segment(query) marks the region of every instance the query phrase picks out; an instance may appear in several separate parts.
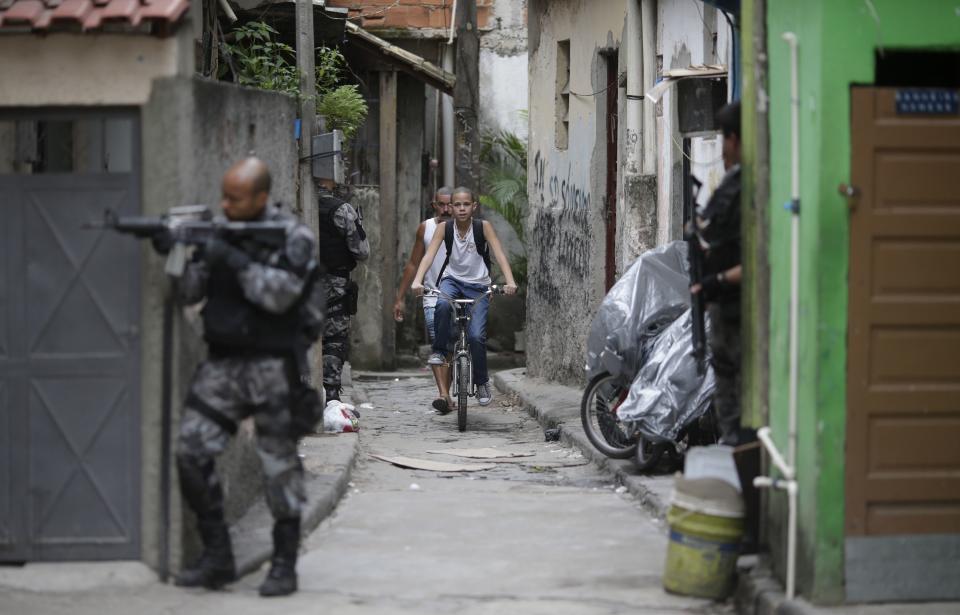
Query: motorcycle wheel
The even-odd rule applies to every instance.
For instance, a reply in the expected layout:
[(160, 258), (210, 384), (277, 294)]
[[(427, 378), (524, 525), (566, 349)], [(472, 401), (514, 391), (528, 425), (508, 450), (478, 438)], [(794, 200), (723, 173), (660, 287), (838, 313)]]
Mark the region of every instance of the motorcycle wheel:
[(633, 457), (637, 449), (637, 442), (627, 434), (615, 411), (625, 399), (630, 388), (621, 384), (618, 379), (605, 372), (593, 378), (588, 385), (581, 402), (581, 419), (585, 433), (593, 446), (607, 457), (618, 459), (627, 459)]

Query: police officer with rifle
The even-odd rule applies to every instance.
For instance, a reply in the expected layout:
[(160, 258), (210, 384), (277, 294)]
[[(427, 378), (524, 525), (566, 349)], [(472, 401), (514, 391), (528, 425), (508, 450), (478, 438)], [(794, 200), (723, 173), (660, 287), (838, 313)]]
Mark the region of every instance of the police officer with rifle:
[(702, 360), (704, 327), (702, 307), (705, 303), (710, 326), (709, 343), (716, 384), (713, 402), (722, 444), (737, 446), (740, 439), (740, 366), (741, 346), (740, 285), (742, 273), (740, 215), (741, 171), (740, 103), (736, 102), (725, 106), (716, 113), (723, 135), (723, 157), (726, 174), (705, 205), (697, 207), (690, 229), (691, 289), (694, 306), (694, 349)]
[(309, 386), (306, 352), (321, 330), (324, 305), (322, 291), (315, 283), (319, 273), (314, 234), (291, 214), (268, 203), (271, 180), (267, 166), (257, 158), (248, 158), (232, 166), (223, 177), (221, 207), (226, 220), (108, 219), (107, 226), (143, 237), (149, 236), (159, 252), (173, 251), (167, 269), (184, 242), (199, 244), (191, 259), (178, 268), (178, 294), (188, 305), (206, 299), (202, 314), (209, 355), (195, 371), (181, 416), (176, 456), (182, 496), (196, 515), (204, 550), (198, 562), (182, 571), (176, 582), (179, 586), (215, 589), (236, 579), (235, 563), (224, 513), (224, 494), (213, 464), (243, 419), (253, 416), (257, 434), (257, 449), (263, 469), (267, 502), (274, 518), (271, 567), (259, 590), (261, 596), (281, 596), (297, 591), (296, 563), (299, 545), (301, 512), (305, 499), (303, 469), (297, 453), (297, 439), (313, 428), (322, 411), (319, 394)]
[(348, 360), (349, 352), (350, 317), (357, 313), (358, 285), (349, 278), (358, 262), (368, 259), (370, 250), (360, 215), (350, 203), (334, 194), (337, 184), (332, 179), (320, 178), (318, 182), (318, 209), (319, 223), (318, 230), (320, 263), (325, 269), (324, 283), (327, 295), (327, 317), (324, 324), (322, 345), (323, 355), (323, 382), (326, 400), (339, 400), (341, 391), (341, 378), (344, 363)]

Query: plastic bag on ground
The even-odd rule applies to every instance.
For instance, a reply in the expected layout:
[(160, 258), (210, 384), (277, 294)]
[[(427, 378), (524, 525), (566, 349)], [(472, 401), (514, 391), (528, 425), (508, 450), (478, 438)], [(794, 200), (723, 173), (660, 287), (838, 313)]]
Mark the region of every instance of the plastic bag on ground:
[(354, 407), (338, 400), (331, 400), (325, 407), (323, 415), (323, 427), (325, 432), (344, 433), (357, 432), (359, 429), (359, 421), (354, 412)]

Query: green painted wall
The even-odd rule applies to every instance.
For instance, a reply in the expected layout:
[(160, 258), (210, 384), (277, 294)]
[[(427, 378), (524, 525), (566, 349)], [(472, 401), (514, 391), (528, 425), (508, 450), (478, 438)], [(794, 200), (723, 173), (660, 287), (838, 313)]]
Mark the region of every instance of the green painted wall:
[[(844, 482), (848, 244), (847, 206), (836, 187), (850, 179), (850, 84), (868, 84), (874, 81), (874, 52), (878, 48), (960, 47), (960, 16), (956, 0), (767, 0), (767, 39), (769, 58), (770, 199), (769, 220), (770, 306), (769, 393), (770, 418), (778, 445), (785, 452), (788, 390), (789, 215), (781, 206), (790, 198), (790, 122), (789, 91), (790, 70), (788, 47), (781, 37), (784, 31), (796, 32), (799, 42), (801, 185), (801, 252), (800, 357), (798, 475), (800, 483), (798, 590), (819, 603), (843, 600)], [(774, 560), (782, 572), (785, 518), (780, 496), (772, 496), (767, 515)]]

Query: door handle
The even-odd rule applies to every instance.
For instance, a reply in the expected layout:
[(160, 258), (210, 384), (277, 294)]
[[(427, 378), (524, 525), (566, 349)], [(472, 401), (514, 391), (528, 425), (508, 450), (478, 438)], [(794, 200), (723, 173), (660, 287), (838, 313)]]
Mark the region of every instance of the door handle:
[(842, 183), (838, 185), (838, 193), (846, 198), (848, 209), (851, 211), (855, 210), (861, 192), (859, 188), (851, 184)]

